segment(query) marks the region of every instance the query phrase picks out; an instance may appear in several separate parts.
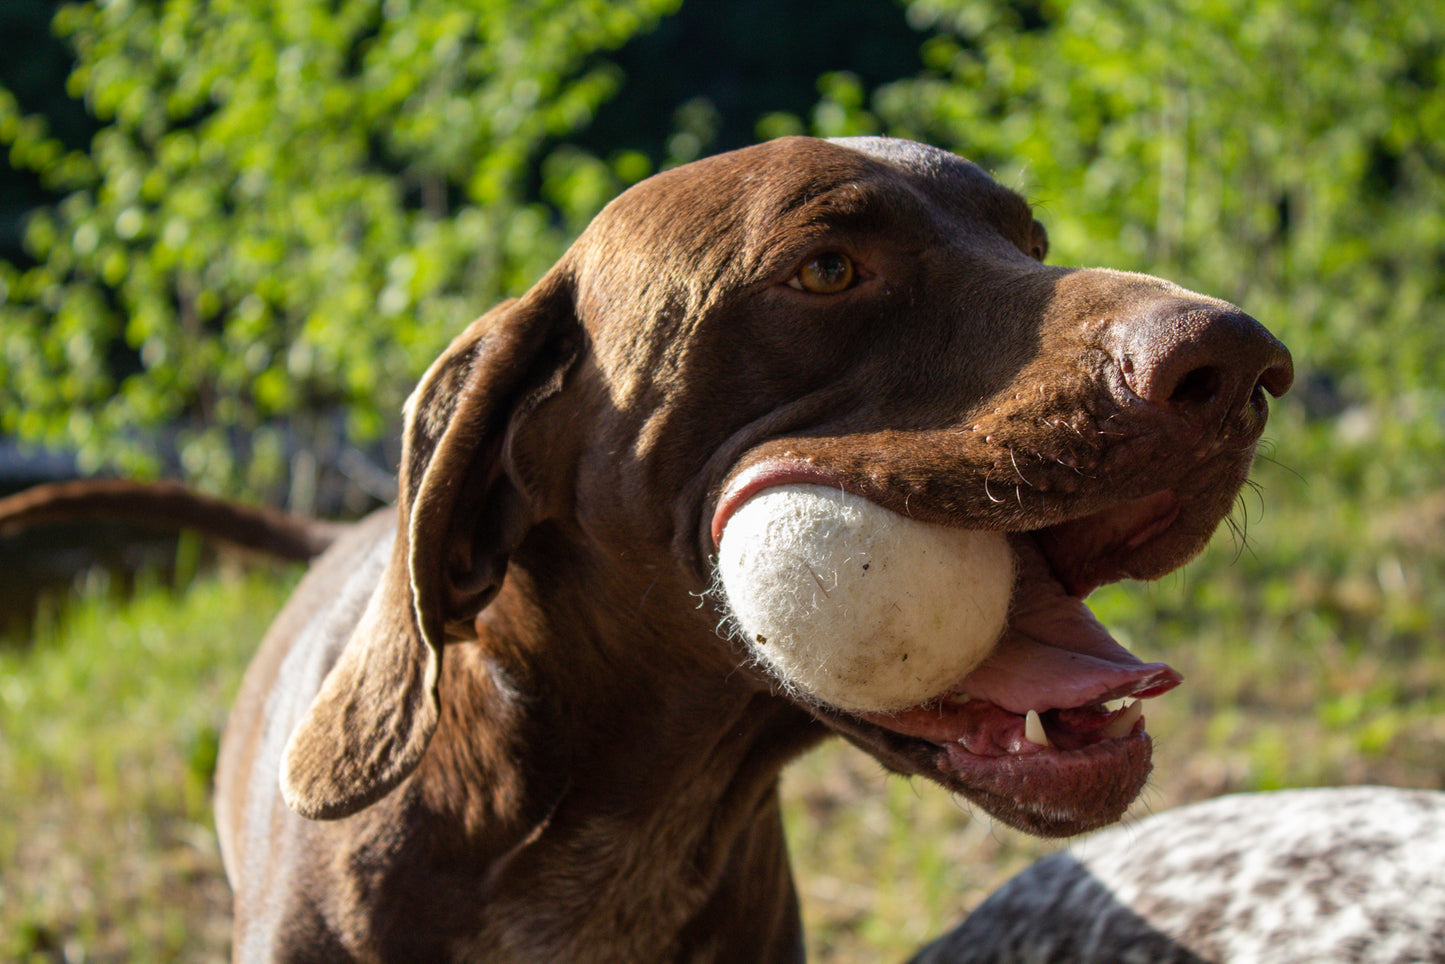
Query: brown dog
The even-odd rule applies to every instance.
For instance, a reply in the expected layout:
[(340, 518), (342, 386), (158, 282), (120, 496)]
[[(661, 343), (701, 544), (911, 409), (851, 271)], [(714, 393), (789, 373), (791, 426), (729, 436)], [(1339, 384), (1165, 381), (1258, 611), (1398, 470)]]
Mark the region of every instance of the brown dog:
[[(1019, 828), (1070, 835), (1117, 819), (1145, 782), (1151, 751), (1142, 723), (1119, 726), (1103, 700), (1160, 694), (1179, 680), (1167, 666), (1140, 663), (1110, 639), (1079, 600), (1107, 580), (1160, 577), (1196, 554), (1233, 505), (1267, 416), (1267, 400), (1292, 382), (1289, 353), (1240, 310), (1149, 276), (1043, 266), (1046, 236), (1025, 202), (960, 157), (905, 141), (792, 138), (712, 158), (655, 176), (616, 199), (532, 291), (473, 322), (426, 374), (407, 406), (399, 508), (358, 524), (319, 559), (273, 627), (246, 678), (222, 745), (217, 808), (227, 872), (236, 893), (235, 949), (238, 960), (767, 961), (800, 959), (802, 940), (779, 814), (777, 775), (788, 760), (829, 733), (840, 733), (898, 772), (928, 776)], [(715, 534), (759, 490), (801, 481), (838, 487), (928, 524), (1008, 531), (1018, 568), (1007, 631), (982, 666), (959, 664), (959, 684), (897, 714), (851, 714), (792, 693), (716, 630), (728, 616), (711, 586)], [(1025, 738), (1024, 710), (1039, 709), (1051, 748)]]

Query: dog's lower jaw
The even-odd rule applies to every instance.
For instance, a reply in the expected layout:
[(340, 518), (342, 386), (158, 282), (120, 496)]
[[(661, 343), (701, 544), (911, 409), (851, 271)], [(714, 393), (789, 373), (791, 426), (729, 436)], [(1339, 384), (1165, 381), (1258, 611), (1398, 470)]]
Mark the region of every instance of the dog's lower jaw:
[(1104, 739), (1075, 750), (1040, 747), (1023, 754), (983, 755), (972, 753), (959, 742), (912, 737), (842, 714), (829, 714), (832, 727), (893, 771), (906, 776), (922, 776), (968, 799), (1010, 827), (1041, 837), (1066, 837), (1095, 830), (1119, 820), (1143, 789), (1152, 770), (1152, 740), (1141, 725), (1124, 737)]
[[(938, 764), (943, 784), (979, 804), (998, 819), (1015, 828), (1042, 837), (1066, 837), (1094, 830), (1118, 821), (1145, 786), (1152, 767), (1152, 739), (1141, 730), (1125, 737), (1106, 741), (1081, 750), (1063, 751), (1046, 749), (1026, 757), (1010, 757), (1000, 762), (979, 758), (956, 746), (944, 746)], [(1042, 765), (1050, 767), (1050, 779), (1043, 788), (1031, 781), (1031, 770)], [(967, 774), (960, 784), (954, 774)]]

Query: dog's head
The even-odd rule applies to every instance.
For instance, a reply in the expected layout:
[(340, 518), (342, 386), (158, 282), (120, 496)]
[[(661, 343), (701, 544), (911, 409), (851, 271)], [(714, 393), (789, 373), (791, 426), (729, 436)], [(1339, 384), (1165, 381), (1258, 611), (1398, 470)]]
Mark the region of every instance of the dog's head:
[[(416, 766), (438, 717), (436, 681), (445, 640), (465, 637), (534, 532), (548, 524), (588, 562), (630, 575), (608, 577), (618, 625), (666, 627), (637, 633), (637, 646), (662, 637), (740, 686), (777, 692), (899, 771), (927, 775), (1025, 830), (1069, 834), (1116, 819), (1144, 784), (1151, 748), (1137, 713), (1105, 702), (1158, 695), (1179, 681), (1167, 665), (1142, 663), (1116, 643), (1081, 603), (1097, 585), (1124, 578), (1158, 578), (1195, 556), (1233, 505), (1267, 416), (1266, 395), (1285, 392), (1293, 376), (1287, 350), (1234, 307), (1144, 275), (1045, 266), (1046, 236), (1027, 204), (968, 161), (934, 148), (882, 138), (825, 142), (794, 137), (705, 160), (655, 176), (616, 199), (532, 292), (476, 321), (428, 372), (408, 405), (397, 553), (359, 628), (291, 743), (283, 782), (293, 807), (320, 817), (351, 812), (379, 797)], [(844, 491), (885, 522), (986, 532), (1007, 571), (996, 639), (959, 641), (952, 666), (948, 639), (919, 639), (935, 675), (902, 706), (830, 703), (829, 689), (758, 656), (714, 631), (733, 620), (714, 574), (717, 546), (759, 497), (801, 485)]]

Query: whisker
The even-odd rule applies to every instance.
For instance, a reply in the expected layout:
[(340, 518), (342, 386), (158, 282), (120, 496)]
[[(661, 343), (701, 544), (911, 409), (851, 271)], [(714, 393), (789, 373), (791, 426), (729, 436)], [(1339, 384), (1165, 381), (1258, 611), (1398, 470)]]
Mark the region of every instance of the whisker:
[(1256, 451), (1256, 460), (1266, 462), (1282, 469), (1292, 475), (1295, 479), (1308, 484), (1308, 477), (1292, 467), (1269, 454)]
[(1235, 505), (1238, 511), (1239, 519), (1232, 511), (1225, 520), (1231, 530), (1235, 544), (1235, 552), (1231, 564), (1237, 563), (1243, 555), (1247, 553), (1253, 558), (1257, 558), (1248, 540), (1249, 513), (1247, 504), (1242, 494), (1235, 500)]
[(1011, 447), (1007, 447), (1010, 454), (1011, 462), (1016, 473), (1021, 481), (1032, 488), (1033, 484), (1028, 481), (1021, 471), (1018, 465), (1015, 452)]

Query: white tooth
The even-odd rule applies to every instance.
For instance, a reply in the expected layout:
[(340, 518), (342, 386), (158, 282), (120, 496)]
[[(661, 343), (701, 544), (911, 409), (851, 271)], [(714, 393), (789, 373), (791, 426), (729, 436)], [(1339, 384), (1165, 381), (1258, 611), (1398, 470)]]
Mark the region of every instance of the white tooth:
[(1026, 713), (1024, 735), (1026, 740), (1036, 745), (1047, 747), (1052, 746), (1045, 731), (1038, 712), (1033, 709)]
[(1136, 723), (1143, 714), (1143, 700), (1137, 700), (1125, 707), (1103, 730), (1104, 736), (1113, 739), (1125, 737), (1132, 732)]

